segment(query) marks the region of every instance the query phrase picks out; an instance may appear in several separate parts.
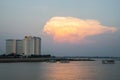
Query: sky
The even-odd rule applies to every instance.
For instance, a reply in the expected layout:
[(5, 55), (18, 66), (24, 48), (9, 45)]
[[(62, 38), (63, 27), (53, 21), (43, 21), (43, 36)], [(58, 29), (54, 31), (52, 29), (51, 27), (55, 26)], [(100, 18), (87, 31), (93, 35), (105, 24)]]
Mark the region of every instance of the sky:
[(25, 35), (30, 36), (37, 36), (42, 38), (42, 54), (50, 54), (56, 56), (120, 56), (120, 17), (120, 0), (0, 0), (0, 53), (5, 53), (5, 40), (8, 39), (23, 39)]

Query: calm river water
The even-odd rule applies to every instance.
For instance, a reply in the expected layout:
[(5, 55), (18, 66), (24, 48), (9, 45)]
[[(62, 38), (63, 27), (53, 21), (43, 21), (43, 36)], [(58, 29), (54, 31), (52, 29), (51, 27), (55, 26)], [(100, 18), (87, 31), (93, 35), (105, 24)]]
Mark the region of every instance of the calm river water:
[(117, 61), (116, 64), (102, 64), (101, 61), (77, 61), (79, 62), (62, 63), (48, 63), (42, 62), (26, 63), (0, 63), (0, 80), (120, 80), (120, 61)]

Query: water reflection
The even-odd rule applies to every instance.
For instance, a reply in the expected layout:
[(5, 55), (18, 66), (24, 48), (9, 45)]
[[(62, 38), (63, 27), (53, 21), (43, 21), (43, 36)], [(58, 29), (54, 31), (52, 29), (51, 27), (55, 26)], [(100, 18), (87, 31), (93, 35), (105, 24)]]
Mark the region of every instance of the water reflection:
[(120, 60), (118, 63), (111, 65), (113, 64), (104, 65), (100, 63), (102, 62), (96, 61), (77, 61), (79, 62), (62, 63), (39, 63), (41, 62), (35, 63), (1, 63), (0, 66), (0, 80), (120, 80), (120, 69), (119, 71), (120, 65)]
[(50, 78), (47, 80), (84, 80), (82, 79), (86, 80), (89, 79), (90, 80), (93, 75), (94, 77), (94, 74), (91, 74), (91, 70), (87, 67), (89, 66), (84, 66), (83, 63), (81, 67), (79, 63), (78, 65), (76, 62), (76, 65), (74, 61), (73, 63), (75, 64), (72, 64), (72, 62), (70, 63), (62, 63), (48, 64), (50, 65), (47, 71), (48, 71), (46, 75), (46, 77)]
[(44, 72), (40, 72), (44, 75), (44, 78), (40, 76), (39, 75), (39, 80), (42, 80), (40, 79), (45, 80), (120, 80), (120, 71), (118, 70), (120, 66), (120, 63), (113, 65), (104, 65), (100, 63), (102, 62), (96, 61), (91, 61), (93, 62), (87, 61), (89, 62), (85, 61), (79, 61), (81, 62), (77, 61), (79, 62), (62, 63), (46, 63), (44, 64), (44, 68), (41, 70)]

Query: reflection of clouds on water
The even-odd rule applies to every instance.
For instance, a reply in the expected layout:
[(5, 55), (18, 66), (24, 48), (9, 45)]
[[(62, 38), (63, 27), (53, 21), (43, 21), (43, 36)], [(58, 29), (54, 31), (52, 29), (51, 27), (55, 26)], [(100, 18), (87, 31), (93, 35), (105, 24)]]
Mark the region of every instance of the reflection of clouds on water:
[(42, 62), (26, 63), (0, 63), (0, 72), (1, 70), (0, 76), (0, 80), (120, 80), (120, 71), (119, 69), (120, 65), (120, 61), (115, 64), (108, 64), (104, 65), (99, 61), (77, 61), (79, 62), (62, 63), (50, 63)]
[(89, 78), (89, 80), (92, 75), (90, 74), (90, 70), (85, 68), (87, 67), (82, 65), (83, 66), (78, 66), (81, 64), (75, 64), (63, 63), (59, 63), (57, 64), (52, 64), (51, 67), (50, 69), (49, 67), (50, 71), (49, 69), (50, 73), (49, 71), (50, 74), (48, 75), (50, 79), (51, 80), (76, 80)]

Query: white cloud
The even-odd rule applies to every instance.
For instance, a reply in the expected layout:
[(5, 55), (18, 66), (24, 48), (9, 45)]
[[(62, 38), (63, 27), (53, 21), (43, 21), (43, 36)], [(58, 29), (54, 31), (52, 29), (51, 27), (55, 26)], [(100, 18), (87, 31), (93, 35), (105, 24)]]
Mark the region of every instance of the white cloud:
[(105, 33), (106, 32), (115, 32), (117, 29), (113, 27), (110, 27), (101, 25), (99, 21), (95, 20), (85, 20), (77, 18), (71, 17), (54, 17), (50, 19), (45, 25), (43, 29), (43, 32), (47, 34), (48, 35), (52, 36), (55, 41), (58, 42), (71, 42), (69, 43), (73, 42), (71, 43), (77, 42), (84, 39), (89, 36), (92, 36)]

